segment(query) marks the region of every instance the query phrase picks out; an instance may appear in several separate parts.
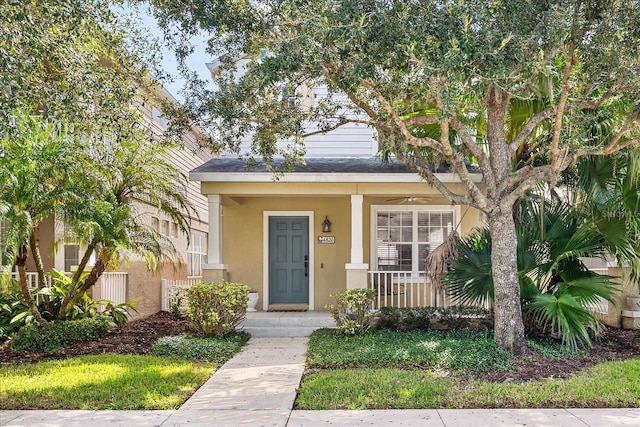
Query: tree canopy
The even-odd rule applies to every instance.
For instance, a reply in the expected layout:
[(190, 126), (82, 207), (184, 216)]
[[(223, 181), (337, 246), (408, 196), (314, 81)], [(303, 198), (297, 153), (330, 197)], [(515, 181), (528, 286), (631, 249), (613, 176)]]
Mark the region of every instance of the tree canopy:
[[(564, 171), (584, 156), (606, 156), (625, 149), (636, 149), (640, 139), (640, 3), (636, 0), (487, 1), (471, 0), (392, 1), (388, 0), (343, 1), (311, 0), (232, 1), (180, 3), (164, 0), (151, 0), (154, 12), (165, 29), (182, 28), (189, 32), (205, 29), (216, 35), (209, 41), (210, 53), (219, 59), (220, 69), (217, 91), (197, 91), (187, 100), (194, 119), (217, 134), (223, 147), (237, 150), (240, 137), (252, 137), (254, 152), (268, 160), (278, 153), (296, 161), (304, 154), (303, 137), (318, 131), (327, 132), (350, 121), (366, 123), (378, 130), (380, 147), (409, 165), (453, 202), (473, 206), (485, 212), (492, 235), (492, 256), (496, 301), (496, 338), (502, 346), (516, 353), (525, 352), (518, 296), (515, 233), (512, 210), (519, 198), (542, 182), (556, 184)], [(312, 109), (282, 104), (282, 91), (326, 84), (330, 92)], [(434, 175), (434, 164), (447, 163), (463, 184), (463, 192), (453, 192)], [(295, 141), (289, 150), (277, 146), (280, 139)], [(235, 63), (241, 58), (249, 58), (248, 66), (238, 69)], [(472, 179), (476, 165), (483, 177), (479, 184)]]

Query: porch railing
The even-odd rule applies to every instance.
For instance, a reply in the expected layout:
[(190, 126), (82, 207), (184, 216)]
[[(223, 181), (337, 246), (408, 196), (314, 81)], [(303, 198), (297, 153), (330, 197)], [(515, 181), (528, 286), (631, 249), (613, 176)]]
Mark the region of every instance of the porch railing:
[(369, 288), (375, 291), (374, 309), (378, 309), (385, 306), (390, 307), (402, 308), (409, 307), (423, 307), (427, 306), (438, 307), (449, 307), (449, 301), (443, 289), (438, 289), (425, 278), (424, 274), (417, 274), (407, 271), (368, 271), (369, 278), (368, 283)]
[(162, 311), (172, 311), (172, 308), (178, 304), (180, 311), (184, 312), (187, 307), (186, 291), (192, 286), (202, 282), (202, 278), (192, 278), (194, 279), (178, 280), (161, 279), (162, 289)]

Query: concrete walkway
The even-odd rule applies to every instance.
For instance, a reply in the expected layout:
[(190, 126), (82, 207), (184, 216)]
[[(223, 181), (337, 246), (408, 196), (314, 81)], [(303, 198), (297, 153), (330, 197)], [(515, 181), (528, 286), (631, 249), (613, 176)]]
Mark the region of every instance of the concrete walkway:
[(277, 426), (283, 427), (354, 426), (386, 426), (464, 427), (503, 426), (579, 426), (583, 427), (640, 426), (640, 409), (532, 409), (424, 410), (320, 411), (292, 411), (295, 396), (304, 368), (307, 338), (252, 338), (244, 349), (222, 367), (178, 410), (150, 411), (0, 411), (0, 426), (94, 427), (119, 426), (145, 427), (150, 426)]

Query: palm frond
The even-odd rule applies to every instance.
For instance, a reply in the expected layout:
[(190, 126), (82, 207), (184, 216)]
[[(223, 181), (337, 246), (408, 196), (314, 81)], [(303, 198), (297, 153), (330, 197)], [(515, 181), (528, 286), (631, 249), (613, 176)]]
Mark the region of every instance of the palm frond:
[(458, 242), (461, 240), (458, 234), (454, 229), (440, 245), (426, 256), (425, 263), (425, 273), (433, 285), (438, 289), (442, 289), (442, 275), (447, 272), (451, 263), (458, 255)]

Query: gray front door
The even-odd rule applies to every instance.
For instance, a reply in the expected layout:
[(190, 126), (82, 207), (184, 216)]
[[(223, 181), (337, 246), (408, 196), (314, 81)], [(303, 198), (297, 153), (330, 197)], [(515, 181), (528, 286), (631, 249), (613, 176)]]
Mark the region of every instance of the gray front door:
[(309, 217), (269, 217), (269, 304), (307, 304), (309, 300)]

